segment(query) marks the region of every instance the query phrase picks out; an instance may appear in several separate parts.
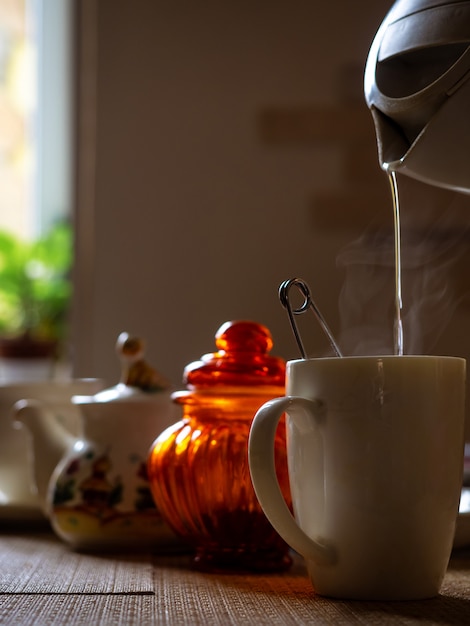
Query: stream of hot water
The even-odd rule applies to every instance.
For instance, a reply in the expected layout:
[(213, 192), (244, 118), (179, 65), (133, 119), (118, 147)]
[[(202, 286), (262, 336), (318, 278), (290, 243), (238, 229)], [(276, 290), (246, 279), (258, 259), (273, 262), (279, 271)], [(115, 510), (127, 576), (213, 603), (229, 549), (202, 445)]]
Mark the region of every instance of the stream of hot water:
[(394, 353), (397, 355), (404, 355), (404, 344), (402, 314), (403, 305), (402, 296), (402, 282), (401, 259), (401, 239), (400, 216), (400, 210), (396, 172), (392, 170), (387, 170), (392, 194), (393, 211), (394, 221), (394, 236), (395, 258), (395, 308), (394, 331)]
[[(403, 333), (402, 315), (403, 311), (400, 217), (397, 183), (397, 172), (425, 184), (461, 193), (470, 193), (470, 170), (468, 166), (468, 155), (470, 143), (470, 127), (468, 120), (470, 97), (470, 0), (395, 0), (377, 31), (370, 48), (364, 72), (364, 92), (367, 105), (372, 113), (377, 139), (378, 154), (380, 166), (388, 175), (392, 193), (395, 228), (395, 302), (394, 349), (397, 356), (414, 350), (414, 338), (408, 336), (408, 322)], [(409, 303), (405, 302), (406, 317), (412, 317)]]

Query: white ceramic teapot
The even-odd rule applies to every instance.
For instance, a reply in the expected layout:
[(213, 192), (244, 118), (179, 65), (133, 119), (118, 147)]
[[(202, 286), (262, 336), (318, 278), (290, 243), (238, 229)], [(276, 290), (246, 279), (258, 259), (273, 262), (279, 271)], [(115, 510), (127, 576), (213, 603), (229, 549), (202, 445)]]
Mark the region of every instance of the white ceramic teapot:
[(143, 361), (142, 341), (124, 333), (119, 336), (117, 347), (123, 361), (123, 376), (117, 385), (91, 396), (73, 396), (72, 401), (82, 412), (82, 433), (77, 438), (50, 417), (49, 409), (37, 401), (24, 399), (15, 404), (15, 419), (27, 427), (33, 439), (35, 484), (46, 515), (58, 536), (75, 548), (90, 550), (141, 548), (173, 549), (181, 543), (163, 521), (153, 501), (147, 480), (146, 461), (150, 445), (159, 433), (179, 418), (178, 409), (171, 400), (171, 393), (168, 383)]
[(470, 194), (470, 0), (398, 0), (387, 14), (374, 39), (368, 57), (365, 71), (364, 84), (366, 101), (373, 115), (377, 137), (380, 164), (383, 169), (396, 171), (430, 184)]

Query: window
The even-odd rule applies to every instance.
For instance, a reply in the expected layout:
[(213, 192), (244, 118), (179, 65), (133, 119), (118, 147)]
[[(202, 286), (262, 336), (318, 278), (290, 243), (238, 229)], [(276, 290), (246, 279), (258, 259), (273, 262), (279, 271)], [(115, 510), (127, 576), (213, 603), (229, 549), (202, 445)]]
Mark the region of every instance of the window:
[(70, 215), (72, 198), (72, 26), (72, 0), (3, 0), (0, 4), (0, 229), (7, 229), (31, 239), (44, 231), (56, 220)]

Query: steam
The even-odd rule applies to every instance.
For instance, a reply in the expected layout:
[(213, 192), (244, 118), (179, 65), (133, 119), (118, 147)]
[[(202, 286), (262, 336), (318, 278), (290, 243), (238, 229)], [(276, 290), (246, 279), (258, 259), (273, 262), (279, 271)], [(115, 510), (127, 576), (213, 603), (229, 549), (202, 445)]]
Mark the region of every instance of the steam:
[[(419, 217), (413, 207), (400, 200), (402, 228), (401, 239), (401, 254), (402, 316), (404, 343), (404, 354), (425, 354), (431, 352), (445, 329), (451, 321), (456, 308), (466, 294), (458, 293), (458, 287), (454, 278), (458, 264), (468, 247), (468, 205), (462, 217), (461, 202), (458, 198), (451, 201), (445, 196), (446, 205), (442, 207), (442, 201), (420, 209)], [(339, 343), (345, 355), (372, 354), (394, 354), (393, 328), (395, 317), (395, 242), (393, 230), (393, 217), (391, 213), (390, 229), (372, 228), (340, 252), (337, 259), (337, 266), (344, 270), (344, 282), (339, 299), (341, 330)]]

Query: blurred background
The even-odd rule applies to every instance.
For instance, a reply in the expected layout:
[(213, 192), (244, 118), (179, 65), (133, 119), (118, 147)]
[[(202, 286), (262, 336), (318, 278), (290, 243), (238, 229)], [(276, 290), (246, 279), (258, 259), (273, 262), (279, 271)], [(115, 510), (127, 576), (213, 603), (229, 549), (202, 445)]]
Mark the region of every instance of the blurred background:
[[(74, 375), (103, 377), (112, 385), (120, 375), (113, 344), (123, 329), (146, 338), (148, 359), (179, 387), (184, 365), (215, 349), (214, 336), (221, 323), (233, 319), (250, 319), (266, 325), (274, 337), (273, 353), (288, 359), (300, 356), (277, 292), (281, 281), (298, 275), (305, 279), (345, 354), (393, 352), (394, 279), (392, 202), (387, 176), (379, 169), (373, 123), (363, 97), (363, 72), (368, 50), (377, 29), (392, 3), (384, 0), (364, 0), (321, 3), (312, 0), (222, 3), (209, 0), (203, 3), (112, 0), (43, 0), (38, 24), (50, 24), (67, 7), (56, 33), (66, 52), (50, 54), (62, 64), (51, 72), (57, 81), (43, 93), (43, 99), (56, 93), (64, 108), (42, 123), (42, 145), (51, 147), (54, 130), (63, 125), (63, 151), (38, 159), (46, 164), (41, 189), (62, 190), (63, 202), (54, 197), (42, 211), (44, 225), (63, 213), (72, 225), (74, 249), (67, 357)], [(467, 274), (468, 198), (402, 180), (405, 352), (470, 355)], [(330, 347), (310, 314), (298, 320), (310, 355), (327, 355)], [(2, 202), (1, 215), (13, 214)], [(42, 35), (43, 44), (54, 38)]]
[[(338, 301), (344, 274), (335, 264), (339, 251), (360, 234), (376, 211), (387, 213), (393, 226), (387, 180), (378, 167), (373, 126), (362, 95), (362, 73), (369, 45), (389, 3), (365, 1), (356, 3), (273, 2), (225, 4), (209, 1), (203, 6), (188, 2), (167, 4), (143, 0), (132, 2), (108, 0), (81, 4), (79, 35), (79, 184), (76, 211), (78, 241), (74, 355), (77, 372), (116, 377), (115, 336), (122, 328), (147, 337), (149, 356), (178, 384), (185, 364), (214, 349), (214, 333), (226, 319), (252, 319), (269, 326), (275, 342), (273, 352), (287, 358), (299, 356), (286, 316), (277, 298), (278, 286), (284, 279), (299, 275), (306, 279), (333, 330), (339, 331)], [(306, 332), (311, 332), (310, 350), (319, 353), (327, 346), (313, 319), (305, 320)]]

